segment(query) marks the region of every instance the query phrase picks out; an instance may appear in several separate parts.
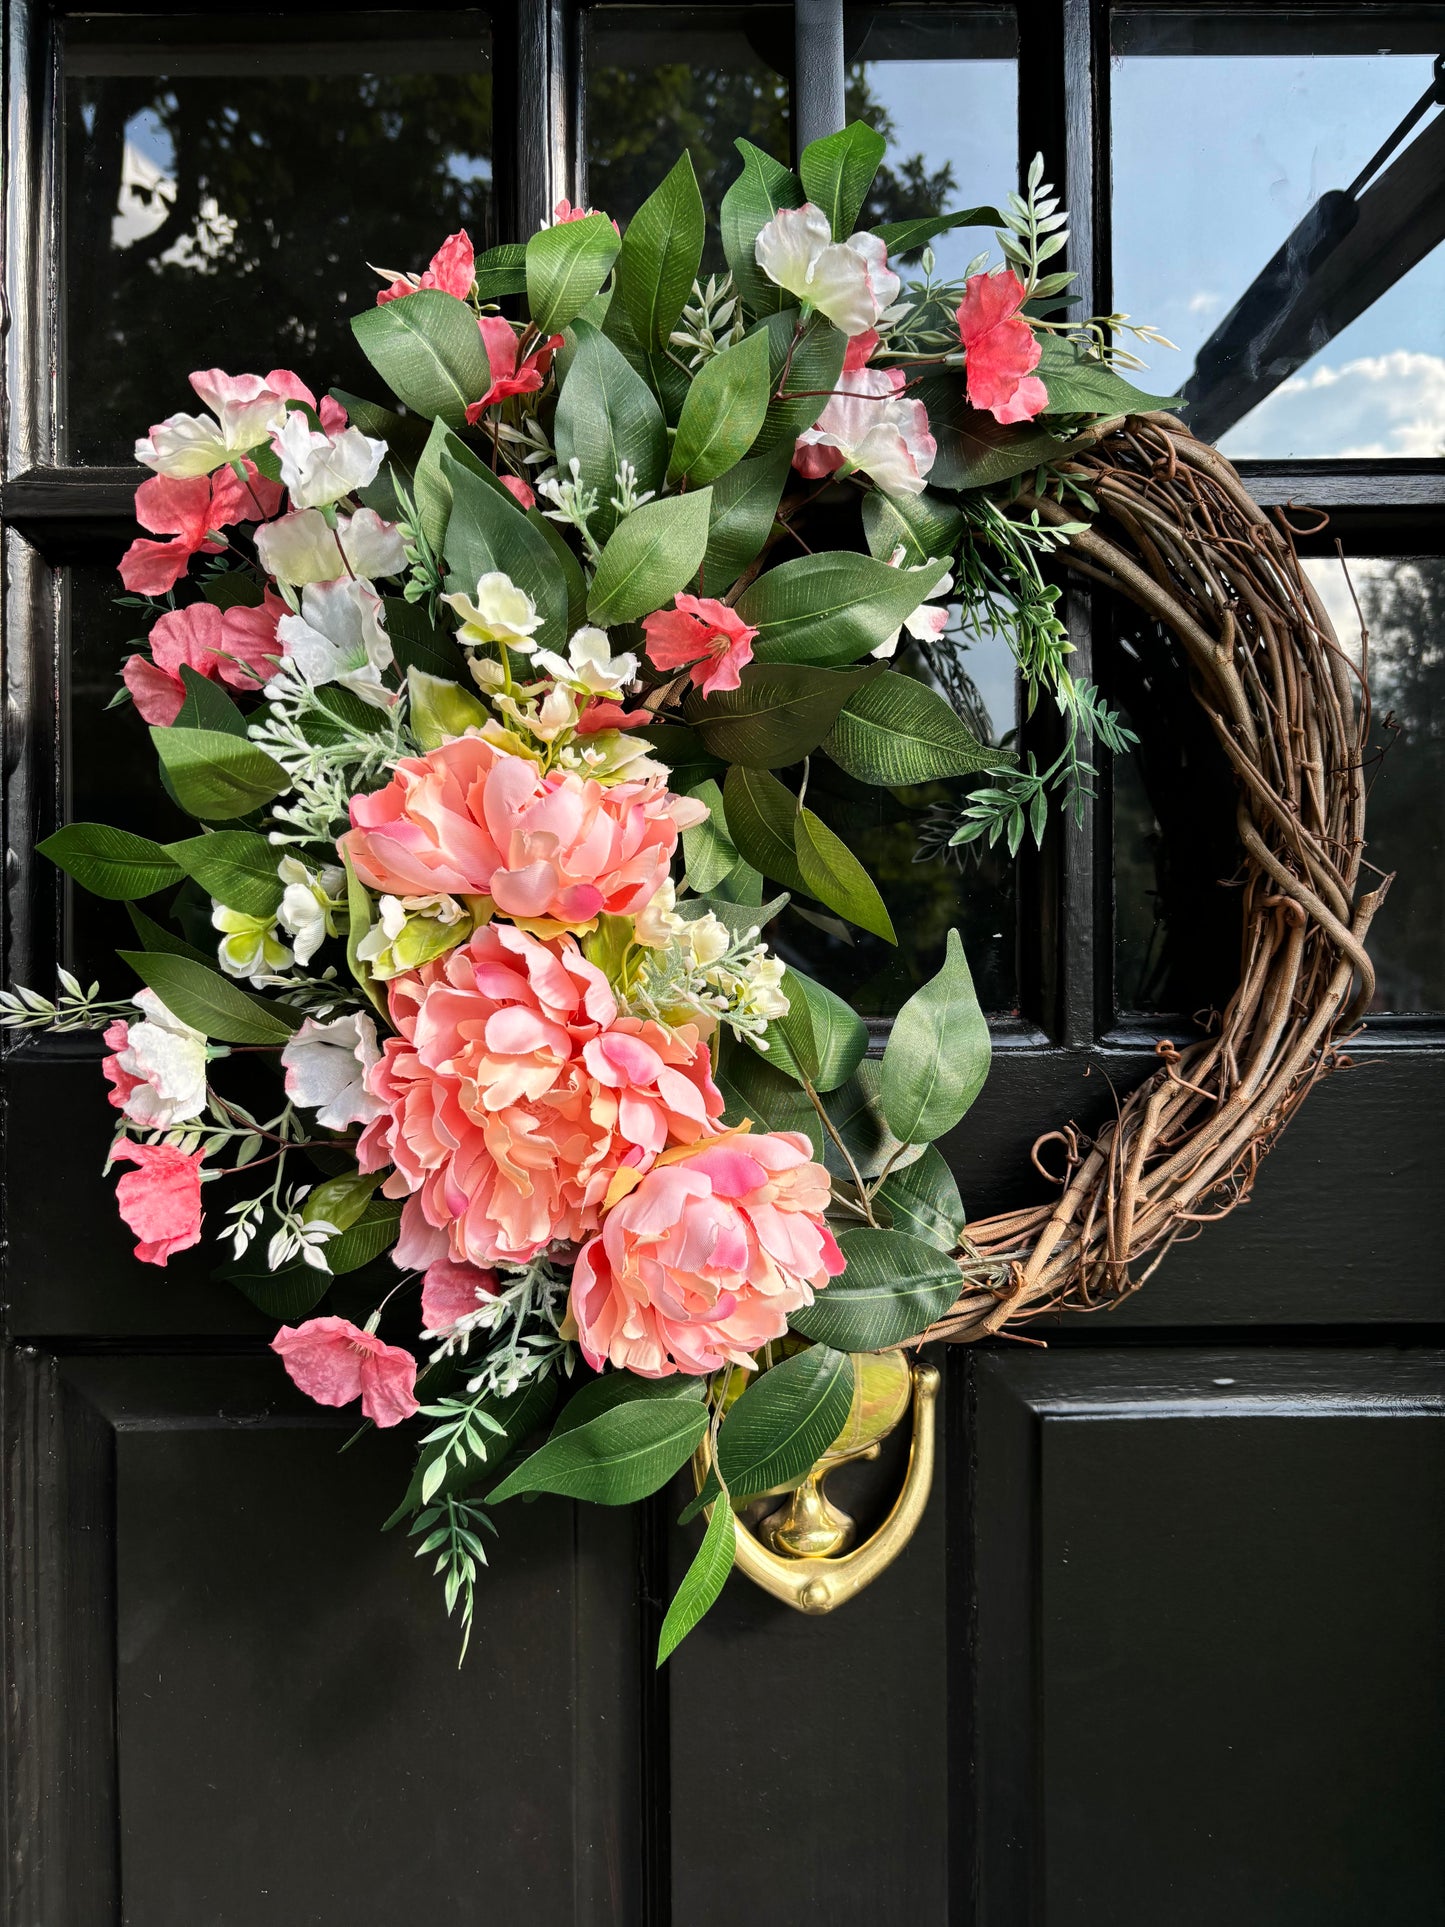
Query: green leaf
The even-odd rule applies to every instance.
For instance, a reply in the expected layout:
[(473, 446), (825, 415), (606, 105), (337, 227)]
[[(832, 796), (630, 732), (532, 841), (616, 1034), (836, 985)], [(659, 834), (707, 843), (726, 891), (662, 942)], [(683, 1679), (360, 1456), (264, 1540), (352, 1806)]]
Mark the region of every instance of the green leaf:
[(738, 138), (734, 143), (743, 160), (742, 172), (723, 195), (720, 211), (720, 227), (724, 251), (744, 306), (755, 314), (768, 314), (794, 305), (794, 299), (769, 280), (756, 263), (755, 246), (758, 234), (780, 207), (800, 207), (806, 197), (801, 183), (791, 171), (748, 140)]
[(620, 520), (601, 553), (587, 608), (592, 621), (604, 627), (640, 619), (664, 606), (695, 575), (706, 548), (712, 491), (705, 488), (647, 503)]
[(174, 934), (145, 914), (132, 903), (127, 905), (128, 916), (145, 951), (161, 953), (189, 958), (209, 968), (214, 968), (214, 954), (208, 955)]
[(931, 486), (959, 490), (983, 487), (1014, 477), (1053, 459), (1067, 443), (1039, 423), (999, 424), (990, 413), (969, 407), (963, 376), (947, 372), (926, 374), (909, 392), (925, 405), (938, 450), (929, 477)]
[(182, 872), (164, 845), (108, 825), (72, 822), (41, 842), (35, 848), (93, 895), (115, 902), (147, 897), (180, 880)]
[(639, 1400), (664, 1399), (701, 1401), (703, 1380), (679, 1375), (657, 1379), (644, 1379), (623, 1370), (611, 1370), (583, 1384), (560, 1413), (550, 1437), (556, 1440), (618, 1406)]
[(698, 592), (715, 596), (724, 594), (744, 568), (758, 556), (771, 531), (791, 466), (791, 448), (781, 445), (770, 454), (742, 461), (715, 480), (707, 546), (697, 583)]
[(302, 1211), (302, 1218), (307, 1224), (322, 1220), (335, 1226), (338, 1232), (344, 1232), (360, 1219), (372, 1201), (383, 1174), (379, 1172), (365, 1173), (358, 1172), (345, 1173), (321, 1182), (307, 1196)]
[(752, 447), (756, 457), (786, 445), (791, 454), (798, 436), (814, 425), (840, 380), (848, 340), (820, 313), (814, 313), (800, 329), (796, 310), (790, 307), (786, 312), (770, 315), (758, 332), (765, 331), (769, 340), (771, 399), (762, 427)]
[(771, 392), (767, 338), (754, 334), (706, 361), (692, 382), (680, 415), (667, 478), (673, 484), (685, 478), (694, 486), (712, 481), (734, 467), (748, 450), (763, 425)]
[(421, 605), (407, 602), (398, 596), (384, 599), (385, 628), (399, 668), (405, 673), (414, 667), (428, 674), (457, 682), (469, 681), (467, 665), (461, 649), (450, 632), (434, 625)]
[(864, 496), (861, 514), (870, 555), (886, 564), (899, 546), (904, 547), (903, 565), (914, 565), (957, 554), (963, 527), (963, 515), (958, 506), (927, 490), (916, 496), (893, 498), (874, 488)]
[(383, 987), (375, 982), (368, 962), (359, 955), (359, 947), (375, 919), (371, 895), (357, 876), (349, 853), (344, 844), (338, 846), (347, 879), (348, 928), (346, 942), (347, 968), (386, 1023), (391, 1021)]
[(835, 242), (846, 240), (854, 231), (856, 220), (886, 150), (886, 142), (873, 128), (861, 121), (855, 121), (839, 132), (810, 142), (800, 157), (799, 172), (808, 200), (828, 214)]
[(692, 788), (690, 795), (707, 806), (710, 815), (703, 822), (683, 831), (686, 880), (691, 889), (698, 892), (709, 892), (738, 866), (739, 853), (728, 832), (722, 793), (714, 781), (708, 780)]
[(727, 773), (724, 792), (731, 837), (746, 861), (764, 876), (771, 876), (790, 890), (811, 895), (797, 859), (793, 827), (799, 810), (796, 796), (781, 781), (766, 771), (735, 764)]
[(804, 807), (797, 812), (794, 824), (795, 852), (807, 892), (860, 927), (896, 945), (897, 940), (889, 914), (869, 874), (845, 843), (812, 812)]
[(243, 569), (237, 568), (210, 577), (202, 583), (202, 595), (208, 603), (223, 610), (239, 607), (259, 607), (264, 602), (264, 586)]
[(1180, 398), (1154, 395), (1142, 391), (1104, 363), (1087, 355), (1076, 343), (1045, 336), (1040, 342), (1041, 358), (1036, 373), (1044, 382), (1048, 392), (1047, 414), (1093, 414), (1109, 416), (1175, 408)]
[(866, 783), (896, 788), (1008, 766), (1017, 760), (1013, 754), (980, 742), (939, 694), (913, 678), (890, 670), (851, 697), (822, 746), (826, 753), (855, 779)]
[(449, 589), (474, 596), (481, 575), (501, 570), (531, 597), (543, 622), (534, 639), (551, 650), (565, 650), (568, 632), (568, 600), (565, 580), (548, 543), (506, 491), (484, 481), (446, 451), (442, 457), (442, 471), (453, 496), (445, 540)]
[(875, 1195), (875, 1202), (886, 1207), (895, 1229), (923, 1239), (950, 1253), (957, 1249), (966, 1224), (966, 1215), (953, 1173), (937, 1147), (931, 1144), (919, 1159), (891, 1173)]
[(562, 382), (555, 418), (555, 439), (559, 469), (566, 471), (571, 460), (578, 460), (582, 482), (598, 491), (598, 507), (592, 522), (593, 535), (604, 541), (616, 524), (617, 512), (609, 503), (617, 488), (616, 478), (623, 460), (633, 464), (639, 493), (660, 488), (668, 461), (668, 440), (662, 412), (649, 387), (608, 338), (580, 320), (574, 324), (577, 345)]
[(717, 917), (736, 942), (752, 931), (761, 931), (790, 901), (788, 893), (781, 893), (765, 903), (758, 901), (732, 899), (720, 893), (724, 885), (731, 886), (739, 871), (756, 876), (749, 866), (740, 862), (717, 889), (717, 893), (690, 894), (677, 899), (677, 914), (685, 920), (693, 920), (709, 913)]
[(634, 1399), (603, 1411), (585, 1423), (550, 1440), (518, 1466), (490, 1495), (495, 1504), (524, 1492), (548, 1492), (607, 1505), (631, 1504), (659, 1489), (691, 1455), (708, 1426), (707, 1410), (699, 1401), (666, 1398)]
[(767, 571), (744, 592), (735, 606), (742, 619), (759, 631), (753, 646), (754, 660), (763, 663), (799, 663), (831, 667), (851, 663), (885, 641), (926, 598), (948, 570), (942, 559), (931, 569), (900, 570), (867, 556), (839, 550), (800, 557)]
[(879, 663), (844, 669), (820, 669), (800, 664), (752, 664), (744, 668), (738, 690), (717, 692), (705, 698), (692, 691), (685, 704), (685, 714), (708, 750), (722, 761), (763, 769), (788, 767), (816, 748), (832, 727), (843, 706), (864, 683), (882, 672)]
[(489, 720), (490, 713), (477, 696), (457, 682), (433, 676), (422, 670), (414, 668), (407, 672), (408, 722), (420, 748), (428, 752), (465, 733), (469, 727), (479, 728)]
[[(535, 1379), (507, 1397), (488, 1397), (479, 1402), (478, 1411), (503, 1429), (499, 1433), (480, 1423), (470, 1428), (470, 1438), (478, 1442), (480, 1450), (465, 1449), (460, 1459), (452, 1455), (440, 1484), (433, 1484), (431, 1497), (441, 1499), (475, 1485), (501, 1467), (513, 1451), (545, 1422), (557, 1397), (557, 1380), (549, 1376)], [(424, 1505), (422, 1490), (432, 1464), (448, 1449), (446, 1441), (424, 1447), (404, 1499), (384, 1523), (383, 1530), (390, 1530)], [(419, 1380), (418, 1394), (425, 1396)]]
[(700, 738), (692, 729), (680, 724), (655, 724), (633, 732), (651, 746), (652, 755), (669, 770), (671, 779), (669, 786), (674, 792), (687, 793), (698, 783), (718, 774), (724, 766), (705, 749)]
[(811, 1140), (815, 1162), (822, 1159), (823, 1132), (815, 1110), (798, 1083), (734, 1038), (725, 1037), (721, 1048), (716, 1080), (725, 1100), (725, 1122), (732, 1127), (740, 1126), (746, 1119), (769, 1131), (796, 1131)]
[(209, 729), (153, 726), (149, 733), (181, 807), (202, 820), (225, 820), (250, 813), (290, 787), (290, 779), (279, 763), (250, 742), (222, 732)]
[(646, 383), (661, 405), (666, 422), (676, 425), (692, 379), (685, 367), (674, 358), (675, 350), (646, 346), (640, 341), (624, 301), (612, 301), (601, 323), (602, 330)]
[(586, 622), (587, 585), (580, 563), (569, 547), (559, 527), (534, 508), (526, 512), (528, 525), (539, 532), (563, 578), (567, 608), (567, 632), (569, 636)]
[(957, 1264), (933, 1244), (903, 1233), (867, 1227), (843, 1231), (838, 1240), (848, 1268), (815, 1297), (814, 1303), (790, 1316), (792, 1329), (846, 1353), (885, 1350), (919, 1334), (943, 1314), (961, 1293), (962, 1280)]
[(752, 1382), (728, 1412), (719, 1429), (717, 1444), (718, 1474), (734, 1500), (742, 1500), (798, 1482), (837, 1438), (848, 1420), (853, 1390), (852, 1359), (829, 1346), (815, 1346), (781, 1361)]
[(327, 1242), (323, 1250), (330, 1271), (339, 1277), (372, 1262), (395, 1244), (400, 1227), (401, 1205), (388, 1200), (377, 1200), (367, 1205), (355, 1222), (343, 1230), (340, 1237)]
[(715, 1603), (732, 1568), (736, 1545), (736, 1528), (732, 1509), (725, 1494), (715, 1504), (700, 1546), (671, 1603), (660, 1631), (656, 1665), (660, 1668)]
[(800, 1008), (806, 1014), (807, 1040), (811, 1047), (811, 1060), (804, 1064), (798, 1051), (793, 1049), (814, 1088), (821, 1092), (831, 1092), (850, 1078), (867, 1052), (869, 1040), (867, 1025), (841, 997), (801, 972), (789, 968), (782, 987), (792, 1006), (787, 1017), (778, 1021), (792, 1044), (791, 1027)]
[[(897, 1169), (921, 1156), (921, 1146), (911, 1151), (890, 1131), (884, 1118), (880, 1099), (881, 1066), (878, 1060), (864, 1057), (850, 1078), (826, 1099), (827, 1114), (863, 1179), (874, 1179), (892, 1162)], [(836, 1178), (851, 1178), (852, 1172), (830, 1136), (823, 1134), (821, 1159)]]
[(246, 718), (238, 707), (218, 684), (188, 665), (182, 665), (179, 671), (185, 692), (182, 705), (171, 727), (213, 730), (243, 738), (247, 735)]
[(278, 852), (265, 836), (250, 831), (236, 830), (215, 832), (168, 845), (168, 852), (180, 869), (220, 902), (248, 916), (274, 917), (285, 890), (278, 873)]
[(285, 1322), (302, 1320), (315, 1310), (330, 1289), (332, 1282), (330, 1275), (298, 1260), (272, 1272), (264, 1268), (264, 1241), (261, 1251), (249, 1250), (240, 1263), (229, 1263), (218, 1267), (214, 1275), (237, 1289), (267, 1317)]
[(300, 1012), (278, 1002), (254, 996), (206, 965), (175, 954), (121, 950), (116, 954), (135, 971), (177, 1017), (214, 1041), (235, 1044), (284, 1045), (303, 1020)]
[(575, 319), (604, 283), (622, 244), (610, 221), (604, 214), (592, 214), (579, 221), (556, 224), (533, 235), (526, 244), (525, 262), (528, 299), (532, 320), (543, 335), (559, 331)]
[(962, 210), (952, 214), (914, 218), (875, 226), (871, 231), (883, 241), (891, 257), (914, 252), (942, 234), (958, 228), (977, 227), (998, 228), (1003, 225), (1003, 217), (995, 208), (985, 206)]
[(508, 295), (526, 292), (526, 246), (521, 243), (503, 243), (486, 250), (475, 262), (477, 297), (483, 302), (497, 301)]
[(881, 1086), (882, 1109), (890, 1129), (905, 1143), (929, 1143), (957, 1125), (981, 1091), (990, 1067), (991, 1043), (957, 930), (949, 931), (944, 967), (906, 1002), (895, 1020), (883, 1060)]
[(704, 209), (690, 157), (685, 150), (662, 182), (647, 198), (629, 222), (617, 259), (615, 300), (623, 302), (641, 345), (664, 350), (689, 296), (701, 262), (705, 231)]
[(364, 353), (408, 411), (429, 419), (440, 418), (456, 429), (464, 425), (466, 408), (486, 393), (491, 381), (488, 357), (471, 305), (441, 290), (423, 290), (351, 316), (351, 327)]

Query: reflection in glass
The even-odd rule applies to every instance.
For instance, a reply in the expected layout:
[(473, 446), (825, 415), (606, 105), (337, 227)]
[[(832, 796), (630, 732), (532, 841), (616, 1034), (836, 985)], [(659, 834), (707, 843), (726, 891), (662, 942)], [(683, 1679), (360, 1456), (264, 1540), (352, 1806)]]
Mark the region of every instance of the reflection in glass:
[(1445, 452), (1445, 117), (1428, 102), (1411, 126), (1403, 125), (1432, 87), (1434, 58), (1445, 45), (1445, 6), (1371, 9), (1122, 9), (1115, 14), (1112, 90), (1115, 304), (1162, 329), (1183, 352), (1158, 356), (1148, 388), (1189, 394), (1191, 425), (1234, 457), (1431, 457)]
[[(1445, 558), (1351, 558), (1348, 569), (1369, 636), (1369, 675), (1373, 715), (1366, 859), (1380, 873), (1396, 872), (1388, 895), (1370, 928), (1369, 946), (1379, 977), (1374, 1010), (1400, 1012), (1445, 1011)], [(1332, 558), (1307, 561), (1304, 565), (1323, 598), (1343, 647), (1359, 662), (1360, 626), (1341, 561)]]
[[(844, 995), (866, 1017), (890, 1015), (942, 965), (948, 929), (958, 926), (982, 1006), (992, 1014), (1014, 1013), (1017, 1002), (1016, 939), (1016, 868), (1004, 849), (946, 847), (969, 790), (988, 779), (965, 779), (893, 791), (855, 782), (821, 755), (810, 763), (806, 802), (850, 847), (877, 883), (900, 941), (896, 947), (829, 916), (817, 905), (795, 900), (770, 928), (771, 941), (786, 960)], [(914, 644), (900, 651), (894, 667), (928, 682), (946, 696), (982, 741), (1010, 741), (1015, 727), (1015, 670), (1008, 644), (1000, 635), (970, 641), (951, 633), (930, 646), (931, 663)], [(791, 789), (799, 788), (800, 770), (783, 773)]]
[(487, 15), (460, 11), (449, 15), (366, 14), (363, 39), (333, 16), (187, 20), (80, 19), (65, 29), (67, 427), (72, 461), (129, 462), (132, 443), (151, 423), (192, 404), (185, 371), (215, 365), (236, 373), (293, 365), (312, 385), (375, 394), (377, 382), (350, 337), (346, 314), (370, 304), (380, 283), (368, 267), (418, 268), (446, 234), (465, 225), (479, 249), (493, 240), (492, 86)]

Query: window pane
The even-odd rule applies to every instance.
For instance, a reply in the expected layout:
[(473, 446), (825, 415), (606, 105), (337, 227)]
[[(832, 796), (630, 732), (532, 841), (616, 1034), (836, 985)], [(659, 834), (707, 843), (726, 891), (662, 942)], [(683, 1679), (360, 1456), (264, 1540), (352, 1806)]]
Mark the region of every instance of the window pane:
[(1188, 387), (1191, 425), (1234, 457), (1435, 457), (1445, 444), (1445, 118), (1431, 105), (1369, 179), (1358, 178), (1431, 86), (1433, 59), (1445, 43), (1445, 6), (1372, 9), (1125, 9), (1115, 17), (1112, 93), (1115, 305), (1161, 328), (1183, 352), (1151, 355), (1155, 390)]
[[(1017, 184), (1017, 26), (1012, 10), (966, 13), (935, 9), (869, 13), (860, 41), (856, 17), (849, 15), (849, 51), (857, 53), (848, 75), (848, 117), (866, 119), (884, 134), (889, 146), (862, 223), (866, 225), (975, 206), (997, 206)], [(956, 278), (991, 238), (987, 231), (959, 229), (933, 242), (939, 278)]]
[(488, 16), (462, 11), (448, 15), (367, 14), (363, 38), (350, 36), (341, 15), (70, 22), (65, 31), (67, 428), (72, 461), (129, 462), (133, 442), (151, 423), (188, 406), (187, 372), (214, 365), (235, 373), (288, 365), (320, 388), (336, 385), (367, 395), (377, 386), (346, 325), (347, 313), (370, 303), (379, 283), (368, 266), (416, 268), (449, 232), (466, 225), (478, 249), (494, 240), (491, 83)]
[(783, 158), (790, 152), (787, 71), (791, 64), (792, 18), (790, 8), (622, 8), (601, 8), (587, 16), (585, 128), (588, 203), (625, 222), (661, 180), (685, 146), (690, 152), (709, 220), (705, 269), (719, 271), (725, 267), (717, 230), (717, 205), (740, 167), (733, 143), (740, 136)]

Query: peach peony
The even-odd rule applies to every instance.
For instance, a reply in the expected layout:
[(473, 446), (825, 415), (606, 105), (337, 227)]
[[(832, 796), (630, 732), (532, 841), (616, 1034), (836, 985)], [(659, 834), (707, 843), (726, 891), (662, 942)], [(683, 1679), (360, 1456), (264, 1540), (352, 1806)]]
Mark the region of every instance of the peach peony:
[(601, 1234), (585, 1245), (576, 1260), (570, 1299), (585, 1358), (597, 1370), (608, 1364), (648, 1377), (710, 1373), (729, 1361), (746, 1365), (760, 1346), (785, 1334), (789, 1316), (844, 1269), (844, 1259), (823, 1217), (830, 1195), (830, 1177), (812, 1160), (809, 1141), (799, 1133), (731, 1134), (658, 1164), (604, 1216)]
[(707, 1047), (690, 1026), (673, 1031), (646, 1020), (620, 1018), (610, 984), (570, 937), (542, 940), (495, 922), (478, 930), (466, 945), (388, 985), (392, 1018), (398, 1030), (367, 1075), (368, 1088), (387, 1108), (359, 1140), (358, 1163), (366, 1171), (395, 1166), (383, 1187), (387, 1196), (407, 1198), (395, 1259), (403, 1266), (425, 1268), (441, 1257), (479, 1267), (524, 1262), (555, 1241), (576, 1242), (596, 1230), (613, 1175), (624, 1162), (645, 1167), (667, 1143), (691, 1144), (715, 1128), (723, 1103), (711, 1077)]
[(362, 882), (388, 895), (490, 895), (504, 915), (563, 927), (585, 925), (600, 913), (635, 914), (645, 907), (667, 876), (680, 831), (706, 817), (703, 804), (671, 794), (660, 776), (605, 785), (570, 772), (544, 775), (531, 760), (504, 752), (480, 736), (466, 736), (445, 744), (424, 757), (403, 760), (386, 788), (351, 800), (352, 829), (340, 841)]

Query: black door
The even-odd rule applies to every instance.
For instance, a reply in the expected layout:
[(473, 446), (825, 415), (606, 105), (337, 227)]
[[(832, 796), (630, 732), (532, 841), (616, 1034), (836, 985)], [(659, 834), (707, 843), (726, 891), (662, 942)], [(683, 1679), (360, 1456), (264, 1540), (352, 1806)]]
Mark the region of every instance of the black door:
[[(288, 366), (366, 392), (340, 317), (370, 299), (365, 262), (406, 267), (463, 223), (479, 243), (528, 231), (564, 192), (624, 218), (686, 140), (714, 206), (739, 133), (777, 151), (846, 108), (890, 123), (885, 215), (998, 197), (1040, 148), (1075, 214), (1070, 255), (1099, 314), (1122, 305), (1180, 342), (1150, 373), (1180, 385), (1266, 504), (1316, 503), (1293, 516), (1342, 634), (1358, 633), (1341, 554), (1368, 622), (1379, 744), (1370, 859), (1401, 876), (1374, 930), (1382, 993), (1349, 1069), (1314, 1095), (1235, 1216), (1180, 1247), (1126, 1309), (955, 1352), (946, 1359), (945, 1450), (926, 1524), (893, 1571), (830, 1619), (804, 1620), (739, 1579), (660, 1677), (650, 1667), (661, 1608), (693, 1545), (672, 1504), (615, 1516), (547, 1500), (509, 1513), (464, 1670), (427, 1574), (380, 1524), (407, 1475), (406, 1444), (380, 1436), (339, 1457), (348, 1426), (291, 1395), (258, 1315), (184, 1259), (141, 1277), (98, 1174), (109, 1132), (93, 1039), (27, 1039), (7, 1060), (7, 1320), (4, 1377), (5, 1918), (19, 1927), (354, 1927), (407, 1920), (738, 1927), (746, 1921), (1143, 1927), (1412, 1927), (1445, 1919), (1441, 1669), (1441, 1021), (1445, 995), (1445, 117), (1434, 104), (1403, 128), (1445, 42), (1445, 7), (1021, 5), (584, 6), (550, 0), (479, 10), (90, 15), (10, 0), (6, 12), (5, 698), (7, 963), (11, 980), (46, 985), (56, 959), (114, 978), (106, 906), (65, 899), (29, 847), (68, 815), (148, 827), (163, 808), (129, 719), (102, 716), (129, 631), (112, 571), (129, 530), (131, 437), (179, 405), (191, 366)], [(995, 1073), (952, 1148), (975, 1216), (1042, 1195), (1028, 1146), (1070, 1116), (1089, 1128), (1233, 987), (1231, 803), (1165, 639), (1127, 611), (1069, 590), (1076, 663), (1127, 707), (1142, 743), (1034, 860), (947, 866), (918, 812), (857, 829), (910, 937), (894, 962), (797, 923), (791, 950), (885, 1025), (958, 917), (995, 1022)], [(1007, 654), (979, 637), (965, 661), (995, 731), (1014, 726)], [(1304, 221), (1286, 274), (1261, 273)]]

